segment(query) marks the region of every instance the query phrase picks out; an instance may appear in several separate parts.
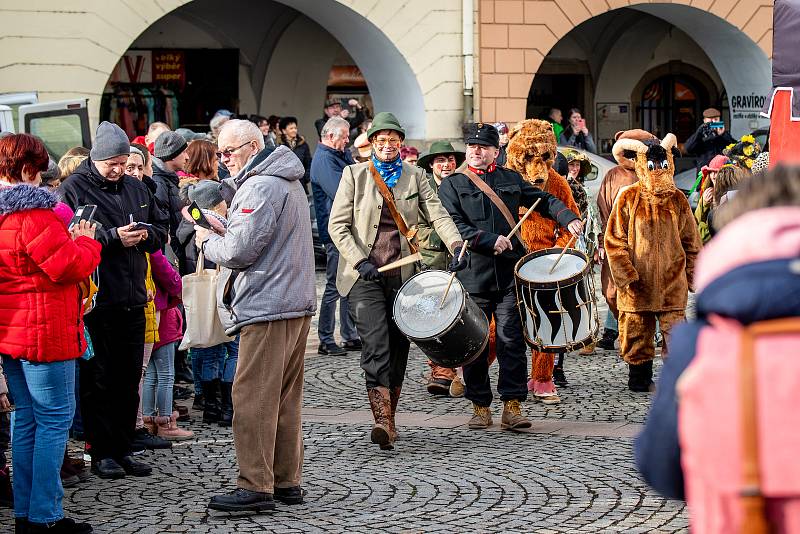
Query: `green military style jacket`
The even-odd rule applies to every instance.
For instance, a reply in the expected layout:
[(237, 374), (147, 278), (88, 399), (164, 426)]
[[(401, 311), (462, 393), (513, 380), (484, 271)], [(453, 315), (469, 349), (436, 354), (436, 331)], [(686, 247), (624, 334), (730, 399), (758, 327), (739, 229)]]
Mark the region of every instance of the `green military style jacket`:
[[(420, 222), (418, 226), (416, 237), (423, 263), (430, 269), (446, 270), (450, 262), (452, 256), (443, 242), (435, 230), (427, 223), (423, 217), (420, 217)], [(428, 172), (427, 177), (433, 190), (438, 192), (438, 185), (432, 174)]]

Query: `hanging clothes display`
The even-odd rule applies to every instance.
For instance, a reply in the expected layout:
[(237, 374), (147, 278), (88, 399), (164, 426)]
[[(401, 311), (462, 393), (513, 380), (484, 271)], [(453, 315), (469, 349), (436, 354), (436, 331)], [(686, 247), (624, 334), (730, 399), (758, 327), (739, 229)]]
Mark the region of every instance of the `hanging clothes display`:
[(131, 139), (137, 136), (146, 134), (150, 124), (157, 121), (164, 122), (174, 130), (180, 127), (180, 122), (178, 108), (178, 97), (173, 89), (154, 85), (130, 84), (119, 83), (113, 85), (113, 90), (103, 94), (101, 105), (101, 117), (117, 124), (126, 132)]

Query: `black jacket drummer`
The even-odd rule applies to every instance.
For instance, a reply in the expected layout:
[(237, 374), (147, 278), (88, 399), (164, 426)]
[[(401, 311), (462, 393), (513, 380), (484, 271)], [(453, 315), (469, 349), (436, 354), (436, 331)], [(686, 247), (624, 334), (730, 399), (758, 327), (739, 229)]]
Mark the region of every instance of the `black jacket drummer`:
[[(486, 195), (463, 173), (457, 172), (442, 183), (438, 193), (442, 204), (450, 214), (464, 240), (469, 242), (470, 262), (467, 268), (457, 273), (457, 277), (469, 293), (482, 293), (506, 290), (514, 285), (514, 265), (525, 253), (525, 248), (516, 234), (512, 239), (513, 249), (496, 256), (494, 252), (494, 245), (500, 235), (507, 235), (512, 229), (504, 216)], [(486, 172), (470, 169), (484, 180), (505, 204), (512, 214), (518, 214), (520, 206), (528, 208), (541, 198), (536, 210), (540, 215), (556, 220), (563, 228), (578, 217), (559, 199), (534, 187), (517, 172), (502, 167), (491, 165)]]

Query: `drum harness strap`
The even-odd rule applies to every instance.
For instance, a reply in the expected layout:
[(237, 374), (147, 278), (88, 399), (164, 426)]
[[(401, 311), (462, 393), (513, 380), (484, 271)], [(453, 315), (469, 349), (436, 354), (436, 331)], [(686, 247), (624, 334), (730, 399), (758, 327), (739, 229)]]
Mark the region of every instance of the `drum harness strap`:
[(370, 162), (370, 170), (376, 186), (384, 200), (400, 233), (404, 236), (408, 243), (411, 253), (414, 254), (418, 252), (418, 247), (412, 242), (417, 232), (416, 228), (409, 230), (402, 216), (398, 210), (393, 195), (386, 184), (383, 180), (372, 162)]

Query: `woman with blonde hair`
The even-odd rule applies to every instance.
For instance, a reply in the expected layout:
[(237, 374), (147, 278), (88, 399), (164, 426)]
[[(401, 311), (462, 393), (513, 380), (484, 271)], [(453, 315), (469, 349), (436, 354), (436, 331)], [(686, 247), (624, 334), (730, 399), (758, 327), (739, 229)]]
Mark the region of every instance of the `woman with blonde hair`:
[(82, 146), (78, 146), (70, 149), (61, 157), (58, 163), (61, 178), (64, 179), (72, 175), (80, 164), (89, 157), (90, 150)]

